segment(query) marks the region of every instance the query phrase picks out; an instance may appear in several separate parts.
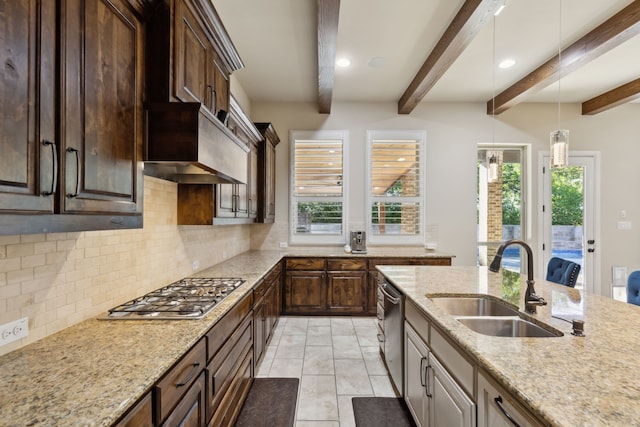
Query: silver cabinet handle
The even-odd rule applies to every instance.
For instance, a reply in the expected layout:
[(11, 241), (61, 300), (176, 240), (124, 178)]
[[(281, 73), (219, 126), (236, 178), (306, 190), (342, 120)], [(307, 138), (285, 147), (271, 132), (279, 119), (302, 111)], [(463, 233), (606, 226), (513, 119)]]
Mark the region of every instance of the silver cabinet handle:
[(494, 399), (499, 409), (506, 418), (512, 423), (514, 427), (520, 427), (520, 426), (516, 421), (506, 410), (503, 405), (503, 401), (501, 396), (499, 396)]
[(400, 298), (395, 297), (389, 294), (383, 287), (379, 287), (379, 289), (384, 295), (392, 304), (396, 305), (400, 303)]
[(76, 162), (76, 184), (75, 193), (68, 193), (65, 195), (69, 198), (72, 198), (77, 197), (79, 193), (80, 177), (80, 172), (81, 174), (80, 168), (79, 153), (77, 149), (70, 147), (66, 149), (67, 153), (73, 153), (75, 154)]
[(54, 195), (57, 184), (58, 166), (57, 153), (56, 144), (52, 141), (44, 140), (42, 143), (43, 147), (48, 145), (51, 146), (53, 161), (53, 169), (52, 182), (50, 191), (44, 191), (40, 194), (43, 196), (49, 196)]

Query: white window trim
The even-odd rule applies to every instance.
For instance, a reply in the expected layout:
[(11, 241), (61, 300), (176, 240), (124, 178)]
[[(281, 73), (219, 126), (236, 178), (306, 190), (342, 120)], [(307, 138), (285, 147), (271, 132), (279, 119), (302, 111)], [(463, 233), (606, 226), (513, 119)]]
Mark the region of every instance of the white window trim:
[[(349, 145), (348, 141), (349, 133), (347, 130), (324, 130), (312, 131), (290, 130), (289, 135), (290, 156), (289, 161), (290, 168), (289, 171), (289, 241), (291, 244), (304, 245), (344, 245), (347, 240), (347, 226), (349, 200), (348, 196), (349, 182), (349, 172), (348, 161)], [(301, 235), (294, 232), (297, 214), (295, 211), (295, 206), (294, 199), (302, 201), (308, 200), (309, 198), (294, 196), (295, 192), (295, 169), (295, 142), (297, 139), (316, 140), (330, 139), (343, 141), (343, 193), (342, 197), (326, 197), (324, 200), (328, 202), (342, 201), (342, 230), (340, 235)], [(317, 200), (315, 197), (310, 199)]]
[[(405, 246), (410, 245), (422, 246), (425, 244), (426, 222), (426, 131), (392, 130), (367, 130), (366, 135), (366, 180), (365, 184), (366, 202), (365, 210), (366, 214), (367, 240), (372, 244), (385, 245), (401, 245)], [(371, 194), (371, 173), (372, 151), (372, 141), (380, 139), (413, 139), (419, 142), (421, 152), (420, 161), (420, 176), (419, 180), (421, 188), (420, 201), (420, 217), (419, 215), (421, 233), (415, 236), (397, 235), (374, 235), (372, 228), (372, 221), (371, 206), (373, 202), (373, 198)], [(401, 202), (406, 199), (399, 197), (392, 200)]]

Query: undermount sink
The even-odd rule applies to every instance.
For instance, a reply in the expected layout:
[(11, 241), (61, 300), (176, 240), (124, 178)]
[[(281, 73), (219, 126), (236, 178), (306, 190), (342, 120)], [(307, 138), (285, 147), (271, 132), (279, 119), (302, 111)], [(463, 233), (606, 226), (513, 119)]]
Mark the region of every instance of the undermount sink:
[(476, 297), (432, 297), (431, 300), (448, 314), (455, 316), (518, 316), (518, 309), (511, 307), (500, 301), (482, 296)]
[(450, 296), (446, 297), (430, 296), (432, 302), (471, 330), (484, 335), (502, 337), (559, 337), (565, 334), (550, 327), (546, 328), (524, 319), (518, 309), (498, 299), (483, 295), (478, 296)]
[(456, 319), (472, 330), (476, 332), (484, 335), (506, 337), (557, 337), (564, 336), (562, 332), (548, 330), (531, 322), (525, 320), (518, 317), (460, 317)]

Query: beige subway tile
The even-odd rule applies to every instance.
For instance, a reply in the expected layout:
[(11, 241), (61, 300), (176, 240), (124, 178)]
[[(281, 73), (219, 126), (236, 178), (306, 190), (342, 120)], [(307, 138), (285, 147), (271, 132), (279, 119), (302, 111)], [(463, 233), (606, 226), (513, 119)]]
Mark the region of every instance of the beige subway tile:
[(10, 258), (6, 259), (0, 259), (0, 272), (6, 273), (20, 269), (20, 258)]
[(0, 236), (0, 245), (4, 245), (15, 244), (20, 243), (20, 235), (10, 235), (8, 236)]
[(7, 245), (6, 250), (7, 254), (7, 258), (11, 258), (18, 257), (33, 255), (34, 253), (34, 243), (22, 243), (24, 244)]
[(43, 241), (34, 244), (34, 253), (37, 254), (45, 254), (56, 250), (56, 242), (52, 241)]
[(47, 290), (52, 288), (51, 282), (45, 279), (35, 279), (20, 283), (21, 289), (21, 294), (32, 294), (41, 291)]
[(51, 252), (46, 254), (46, 263), (50, 265), (63, 263), (66, 259), (66, 252), (58, 251), (54, 252)]
[(4, 300), (5, 299), (19, 296), (21, 293), (21, 286), (18, 282), (13, 284), (8, 284), (1, 286), (0, 287), (0, 300)]
[(21, 235), (20, 238), (22, 239), (20, 239), (22, 243), (30, 243), (43, 242), (47, 239), (45, 234), (29, 234), (27, 235)]
[(60, 331), (65, 328), (68, 327), (68, 322), (66, 318), (62, 318), (64, 319), (59, 319), (52, 322), (46, 325), (46, 331), (47, 335), (50, 335)]
[(51, 234), (46, 234), (46, 240), (49, 241), (57, 241), (66, 240), (67, 238), (67, 234), (65, 233), (49, 233)]
[(26, 281), (34, 279), (34, 272), (33, 268), (26, 268), (24, 269), (16, 270), (7, 272), (7, 283), (17, 283)]
[(59, 240), (58, 242), (57, 240), (57, 245), (56, 249), (59, 251), (70, 251), (75, 248), (75, 241), (73, 240)]
[(43, 254), (36, 254), (38, 255), (25, 256), (21, 258), (21, 266), (24, 270), (24, 268), (29, 268), (42, 266), (46, 264), (46, 256)]

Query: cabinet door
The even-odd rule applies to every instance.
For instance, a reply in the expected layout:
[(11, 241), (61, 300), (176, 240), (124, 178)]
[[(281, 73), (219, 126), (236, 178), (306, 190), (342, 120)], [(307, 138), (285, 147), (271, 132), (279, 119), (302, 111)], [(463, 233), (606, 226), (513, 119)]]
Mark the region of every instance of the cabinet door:
[(176, 0), (175, 4), (174, 33), (174, 85), (175, 97), (184, 102), (200, 102), (211, 111), (215, 111), (214, 88), (211, 79), (213, 63), (213, 50), (210, 42), (202, 28), (201, 24), (193, 11), (191, 2), (187, 0)]
[(431, 396), (430, 425), (435, 426), (462, 427), (473, 427), (476, 425), (475, 410), (475, 404), (465, 393), (462, 389), (448, 373), (440, 363), (432, 352), (429, 356), (429, 369), (432, 373), (429, 383), (428, 391)]
[(322, 271), (287, 271), (286, 279), (283, 311), (288, 314), (318, 313), (326, 310), (326, 296), (325, 273)]
[(366, 272), (335, 272), (328, 272), (328, 310), (335, 313), (364, 313), (366, 308)]
[(61, 24), (61, 130), (60, 183), (61, 213), (119, 213), (140, 214), (142, 210), (142, 169), (143, 101), (143, 26), (139, 17), (127, 0), (98, 0), (87, 2), (79, 0), (65, 0), (63, 4)]
[(516, 425), (523, 427), (544, 425), (538, 423), (531, 417), (526, 414), (523, 410), (518, 408), (518, 405), (512, 397), (504, 391), (493, 385), (483, 374), (478, 373), (478, 405), (477, 412), (478, 414), (477, 427), (513, 427)]
[(152, 394), (149, 392), (121, 419), (113, 427), (153, 427), (152, 400)]
[(55, 108), (55, 51), (56, 1), (15, 0), (2, 2), (2, 12), (0, 16), (0, 30), (2, 45), (0, 56), (3, 71), (0, 75), (0, 98), (2, 102), (0, 114), (0, 213), (53, 213), (57, 170), (54, 120)]
[(422, 340), (415, 332), (408, 323), (405, 322), (405, 362), (404, 385), (404, 399), (418, 427), (425, 427), (429, 425), (429, 399), (426, 388), (427, 382), (427, 370), (429, 354), (429, 350)]
[(265, 173), (265, 215), (264, 222), (274, 222), (275, 216), (275, 191), (276, 187), (275, 182), (275, 147), (276, 146), (269, 142), (266, 144)]
[(236, 184), (217, 184), (216, 187), (217, 192), (216, 195), (217, 210), (216, 211), (216, 217), (235, 217), (235, 196), (236, 198), (235, 190), (237, 186)]
[(205, 425), (205, 374), (203, 371), (198, 378), (179, 402), (178, 404), (168, 417), (162, 424), (163, 427), (179, 426), (184, 427), (200, 427)]
[(250, 149), (249, 156), (249, 171), (248, 194), (248, 216), (251, 218), (257, 218), (258, 200), (258, 148), (255, 144), (251, 143), (249, 145)]

